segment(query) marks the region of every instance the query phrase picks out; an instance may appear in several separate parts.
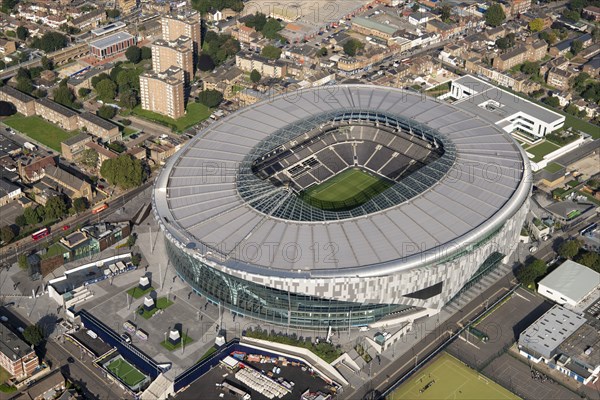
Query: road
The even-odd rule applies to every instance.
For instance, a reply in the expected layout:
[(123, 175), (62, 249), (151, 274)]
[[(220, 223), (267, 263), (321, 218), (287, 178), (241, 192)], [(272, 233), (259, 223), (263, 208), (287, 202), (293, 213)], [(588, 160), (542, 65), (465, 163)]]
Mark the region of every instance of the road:
[[(63, 234), (62, 227), (67, 224), (74, 226), (87, 223), (92, 220), (94, 216), (90, 209), (82, 214), (72, 217), (52, 226), (50, 230), (51, 232), (47, 238), (40, 242), (35, 242), (29, 237), (24, 238), (10, 245), (6, 248), (0, 249), (0, 255), (1, 259), (4, 264), (11, 264), (17, 262), (17, 255), (23, 253), (28, 253), (41, 247), (48, 241)], [(121, 196), (114, 198), (108, 203), (110, 207), (97, 216), (99, 221), (101, 216), (104, 219), (109, 215), (119, 210), (122, 205), (152, 185), (154, 181), (154, 176), (140, 186), (127, 192)]]

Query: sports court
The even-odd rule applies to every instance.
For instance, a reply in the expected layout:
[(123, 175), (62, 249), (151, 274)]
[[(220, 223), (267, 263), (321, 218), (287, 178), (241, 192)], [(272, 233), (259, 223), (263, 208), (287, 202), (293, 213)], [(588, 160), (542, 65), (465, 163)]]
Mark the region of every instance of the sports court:
[(139, 371), (134, 367), (122, 358), (116, 358), (105, 367), (129, 387), (135, 387), (146, 379), (146, 376)]
[(468, 399), (479, 400), (520, 399), (519, 397), (487, 378), (481, 375), (458, 360), (446, 353), (442, 353), (438, 358), (424, 368), (420, 370), (407, 381), (400, 386), (388, 399), (392, 400), (409, 399), (423, 399), (427, 400), (448, 399), (459, 399), (464, 400)]
[(350, 168), (334, 176), (323, 183), (318, 185), (314, 185), (303, 193), (304, 198), (323, 202), (342, 203), (352, 203), (359, 205), (379, 193), (390, 187), (390, 183), (380, 177), (357, 168)]

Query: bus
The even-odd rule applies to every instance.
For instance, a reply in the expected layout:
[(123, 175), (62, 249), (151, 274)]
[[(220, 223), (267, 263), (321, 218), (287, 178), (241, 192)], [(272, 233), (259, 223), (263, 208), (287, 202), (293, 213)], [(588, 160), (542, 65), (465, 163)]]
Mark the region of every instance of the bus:
[(49, 230), (48, 228), (44, 228), (32, 234), (31, 236), (33, 240), (38, 240), (45, 237), (49, 235)]
[(103, 204), (97, 207), (92, 210), (92, 214), (97, 214), (108, 208), (108, 204)]

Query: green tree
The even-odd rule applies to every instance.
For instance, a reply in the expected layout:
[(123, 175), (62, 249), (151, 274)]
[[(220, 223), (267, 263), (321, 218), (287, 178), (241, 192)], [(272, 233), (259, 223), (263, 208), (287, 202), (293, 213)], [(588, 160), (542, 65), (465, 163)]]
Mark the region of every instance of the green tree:
[(44, 70), (53, 70), (54, 68), (54, 64), (52, 60), (45, 56), (44, 55), (41, 59), (41, 65)]
[(541, 32), (540, 32), (539, 36), (541, 39), (546, 41), (549, 45), (553, 45), (557, 41), (557, 37), (555, 33), (553, 31), (547, 32), (549, 31), (543, 31)]
[(137, 237), (138, 236), (134, 233), (132, 233), (128, 238), (127, 242), (127, 246), (130, 248), (131, 248), (135, 245)]
[(44, 332), (40, 324), (31, 325), (27, 326), (23, 332), (23, 336), (26, 341), (30, 344), (34, 346), (34, 347), (40, 345), (44, 340)]
[(117, 83), (119, 93), (127, 91), (133, 89), (139, 89), (139, 76), (138, 72), (134, 69), (123, 69), (117, 74), (116, 79), (116, 85)]
[(537, 32), (541, 31), (544, 27), (544, 23), (543, 19), (539, 18), (535, 18), (529, 22), (529, 29), (533, 32)]
[(49, 31), (40, 38), (36, 37), (31, 43), (31, 47), (40, 49), (47, 53), (55, 51), (63, 48), (68, 45), (68, 40), (66, 36), (58, 32), (53, 31)]
[(506, 17), (503, 9), (500, 4), (494, 3), (486, 10), (485, 14), (485, 18), (486, 22), (489, 26), (496, 27), (501, 25), (505, 21)]
[(20, 228), (24, 227), (28, 225), (27, 221), (24, 215), (22, 214), (18, 216), (17, 216), (15, 220), (15, 222)]
[(53, 92), (54, 101), (67, 107), (73, 108), (75, 97), (70, 88), (66, 85), (60, 85)]
[(48, 199), (44, 207), (45, 220), (52, 221), (60, 219), (67, 214), (68, 209), (67, 205), (64, 200), (61, 196), (54, 196)]
[(114, 8), (115, 9), (110, 9), (106, 10), (106, 14), (107, 18), (111, 19), (115, 19), (119, 17), (120, 16), (120, 12), (118, 9)]
[[(73, 200), (73, 207), (77, 213), (79, 213), (85, 211), (88, 207), (87, 199), (82, 197), (80, 197)], [(94, 150), (90, 149), (88, 149), (92, 151)]]
[(0, 70), (2, 70), (6, 68), (6, 63), (2, 60), (0, 60)]
[(553, 96), (549, 96), (545, 98), (542, 101), (546, 104), (553, 107), (558, 107), (560, 104), (558, 97)]
[(91, 90), (87, 88), (83, 88), (83, 87), (78, 89), (78, 96), (81, 98), (87, 96), (90, 92), (91, 94)]
[(261, 53), (262, 56), (271, 59), (276, 60), (280, 58), (282, 51), (282, 50), (274, 46), (270, 45), (266, 45), (262, 50)]
[(344, 53), (352, 57), (356, 55), (358, 51), (364, 47), (364, 43), (356, 39), (352, 38), (351, 37), (343, 46)]
[(283, 29), (283, 27), (280, 22), (273, 18), (269, 18), (265, 24), (261, 32), (266, 38), (274, 40), (277, 39), (282, 39), (278, 32)]
[(250, 74), (250, 80), (254, 83), (256, 83), (260, 81), (261, 79), (262, 78), (260, 73), (255, 69), (253, 69)]
[(443, 4), (441, 8), (440, 7), (440, 12), (441, 20), (445, 22), (451, 21), (450, 20), (450, 18), (452, 14), (452, 8), (450, 4)]
[(564, 17), (567, 19), (577, 22), (580, 18), (580, 12), (572, 10), (566, 9), (565, 8), (562, 12), (563, 17)]
[(15, 235), (15, 234), (13, 230), (10, 226), (5, 226), (1, 228), (0, 233), (0, 238), (5, 244), (9, 243), (14, 239)]
[(258, 12), (251, 16), (247, 17), (247, 20), (245, 24), (248, 27), (253, 28), (257, 31), (262, 31), (265, 26), (267, 22), (267, 18), (265, 14)]
[(328, 55), (328, 51), (326, 47), (321, 47), (317, 52), (317, 56), (322, 57), (324, 57)]
[(203, 54), (208, 54), (216, 65), (221, 65), (224, 61), (233, 56), (240, 51), (240, 43), (229, 35), (220, 35), (212, 31), (208, 31), (204, 36), (204, 43), (202, 48)]
[(40, 222), (39, 214), (36, 212), (35, 208), (31, 207), (26, 207), (23, 213), (28, 225), (34, 225)]
[(119, 106), (123, 108), (132, 109), (139, 103), (138, 96), (136, 91), (132, 89), (130, 89), (125, 91), (119, 95)]
[(141, 59), (144, 60), (150, 60), (152, 57), (152, 53), (151, 48), (147, 47), (148, 46), (143, 46), (141, 49)]
[(141, 255), (137, 253), (136, 253), (132, 255), (131, 259), (131, 263), (136, 267), (140, 265), (141, 261)]
[(97, 111), (97, 115), (105, 119), (111, 120), (117, 113), (117, 109), (111, 106), (103, 105)]
[(575, 90), (580, 93), (585, 89), (586, 85), (586, 82), (592, 77), (586, 72), (580, 72), (577, 76), (573, 78), (572, 85)]
[(19, 2), (19, 0), (2, 0), (2, 4), (1, 9), (3, 13), (9, 14), (16, 6)]
[(141, 50), (138, 46), (134, 45), (132, 45), (126, 50), (125, 55), (128, 61), (129, 61), (135, 64), (139, 63), (142, 59)]
[(80, 159), (79, 159), (81, 163), (87, 166), (92, 168), (96, 168), (98, 164), (99, 156), (97, 152), (93, 149), (89, 148), (84, 150), (81, 154)]
[(123, 154), (116, 158), (105, 160), (102, 164), (100, 171), (101, 174), (110, 184), (115, 185), (123, 189), (128, 189), (134, 187), (140, 186), (146, 178), (144, 169), (141, 161), (127, 154)]
[(600, 256), (598, 253), (591, 251), (586, 251), (585, 253), (580, 256), (576, 259), (577, 262), (590, 268), (598, 272), (600, 272)]
[(111, 76), (105, 73), (102, 73), (98, 75), (93, 77), (92, 76), (91, 83), (93, 88), (95, 89), (99, 82), (103, 81), (103, 80), (107, 79), (111, 80)]
[(223, 100), (223, 95), (220, 91), (216, 90), (206, 90), (199, 93), (198, 98), (198, 102), (210, 108), (217, 107)]
[(591, 32), (593, 43), (597, 43), (600, 42), (600, 27), (596, 26), (597, 27), (593, 28), (592, 32)]
[(25, 26), (19, 25), (16, 30), (16, 34), (17, 38), (23, 41), (26, 40), (29, 35), (29, 31)]
[(521, 266), (518, 270), (516, 276), (519, 281), (524, 285), (530, 287), (534, 285), (536, 280), (547, 272), (547, 264), (543, 261), (538, 259), (534, 259), (530, 264)]
[(576, 116), (578, 114), (579, 110), (573, 103), (571, 103), (566, 107), (565, 107), (564, 111), (569, 114), (572, 115)]
[(526, 61), (522, 64), (521, 69), (521, 71), (526, 74), (535, 76), (539, 76), (540, 68), (539, 63), (535, 62)]
[(571, 48), (570, 50), (573, 55), (576, 55), (583, 50), (583, 45), (582, 41), (578, 40), (573, 40), (571, 44)]
[(20, 253), (18, 257), (18, 262), (19, 268), (23, 270), (27, 270), (29, 268), (29, 264), (27, 259), (27, 255), (23, 253)]
[(198, 58), (198, 69), (201, 71), (206, 72), (211, 71), (215, 68), (215, 64), (211, 57), (207, 54), (202, 53)]
[(31, 94), (34, 89), (33, 83), (32, 83), (31, 79), (23, 77), (19, 77), (21, 78), (17, 78), (17, 82), (16, 89), (22, 92), (26, 93)]
[(96, 85), (96, 91), (99, 99), (105, 102), (110, 102), (114, 100), (116, 94), (116, 90), (117, 86), (111, 79), (105, 79), (101, 81)]
[(576, 256), (579, 252), (581, 248), (581, 242), (576, 239), (565, 240), (559, 247), (558, 252), (559, 255), (564, 258), (571, 259)]

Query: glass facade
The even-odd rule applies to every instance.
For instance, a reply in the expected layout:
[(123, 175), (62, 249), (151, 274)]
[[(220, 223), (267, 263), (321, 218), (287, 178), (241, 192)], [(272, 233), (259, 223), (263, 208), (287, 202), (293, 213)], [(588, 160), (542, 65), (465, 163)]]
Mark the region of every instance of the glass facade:
[(175, 246), (170, 240), (165, 239), (166, 247), (169, 258), (181, 278), (190, 284), (194, 290), (204, 296), (212, 302), (221, 304), (235, 313), (278, 324), (299, 327), (334, 327), (363, 326), (377, 321), (387, 315), (407, 311), (414, 308), (409, 306), (393, 304), (363, 304), (330, 300), (316, 297), (296, 294), (256, 284), (224, 273), (202, 263)]

